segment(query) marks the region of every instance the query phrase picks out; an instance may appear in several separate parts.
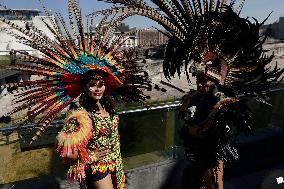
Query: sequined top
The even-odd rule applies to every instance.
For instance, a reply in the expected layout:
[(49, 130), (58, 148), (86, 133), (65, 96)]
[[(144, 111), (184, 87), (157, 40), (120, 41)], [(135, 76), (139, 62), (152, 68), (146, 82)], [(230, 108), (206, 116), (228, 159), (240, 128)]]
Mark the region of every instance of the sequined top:
[(115, 116), (111, 118), (109, 117), (103, 117), (105, 118), (100, 117), (96, 117), (94, 116), (93, 120), (94, 124), (94, 128), (91, 139), (90, 138), (88, 145), (86, 146), (90, 149), (94, 149), (94, 150), (98, 149), (103, 150), (108, 150), (112, 152), (112, 153), (107, 156), (105, 156), (107, 157), (101, 161), (106, 162), (108, 162), (120, 156), (120, 149), (118, 129), (118, 124), (119, 120), (118, 116)]
[(95, 163), (91, 164), (91, 166), (93, 173), (100, 172), (104, 172), (108, 170), (112, 172), (116, 172), (116, 175), (119, 180), (122, 180), (124, 172), (123, 171), (123, 165), (120, 150), (120, 137), (118, 131), (118, 129), (119, 117), (116, 115), (112, 117), (103, 117), (105, 118), (95, 116), (91, 116), (94, 124), (94, 128), (91, 139), (90, 139), (88, 144), (87, 147), (89, 149), (94, 149), (107, 150), (111, 152), (107, 155), (101, 160)]

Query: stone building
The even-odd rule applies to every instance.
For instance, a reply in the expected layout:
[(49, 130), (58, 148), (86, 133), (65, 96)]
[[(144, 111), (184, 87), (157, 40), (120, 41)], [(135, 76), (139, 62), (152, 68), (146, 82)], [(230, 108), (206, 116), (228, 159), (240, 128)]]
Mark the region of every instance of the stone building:
[(166, 36), (161, 32), (157, 30), (138, 30), (137, 32), (138, 44), (139, 46), (148, 47), (158, 46), (164, 44), (168, 41), (168, 37)]
[(136, 35), (136, 31), (135, 33), (136, 28), (130, 28), (129, 25), (124, 24), (126, 23), (121, 23), (116, 29), (115, 34), (118, 36), (125, 33), (130, 32), (134, 32), (130, 34), (132, 35), (127, 36), (129, 37), (125, 39), (125, 41), (122, 46), (125, 47), (134, 47), (138, 46), (137, 36)]
[(128, 32), (135, 31), (137, 31), (128, 37), (123, 45), (123, 47), (132, 47), (136, 46), (147, 47), (159, 46), (166, 43), (168, 39), (163, 33), (157, 30), (142, 29), (138, 30), (135, 28), (130, 28), (128, 24), (127, 26), (125, 23), (122, 23), (121, 25), (116, 28), (116, 34), (119, 35)]

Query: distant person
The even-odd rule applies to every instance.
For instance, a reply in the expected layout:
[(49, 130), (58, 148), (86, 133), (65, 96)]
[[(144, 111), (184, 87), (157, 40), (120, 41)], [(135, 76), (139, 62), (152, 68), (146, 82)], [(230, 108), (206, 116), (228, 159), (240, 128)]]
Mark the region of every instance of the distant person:
[(150, 50), (148, 49), (146, 49), (145, 53), (144, 51), (144, 56), (148, 59), (149, 58), (149, 54)]
[(33, 116), (31, 109), (31, 107), (29, 107), (27, 111), (27, 116), (30, 123), (34, 122), (33, 121), (33, 117), (32, 114)]

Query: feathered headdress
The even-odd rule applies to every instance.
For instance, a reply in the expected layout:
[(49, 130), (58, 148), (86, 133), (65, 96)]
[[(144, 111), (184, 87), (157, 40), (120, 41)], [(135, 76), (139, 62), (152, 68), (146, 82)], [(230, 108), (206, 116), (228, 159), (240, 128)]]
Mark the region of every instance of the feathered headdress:
[(156, 0), (152, 0), (156, 7), (152, 7), (140, 0), (105, 0), (103, 1), (121, 4), (122, 6), (104, 10), (92, 13), (110, 15), (116, 13), (120, 13), (119, 17), (126, 17), (134, 15), (139, 15), (147, 17), (155, 21), (166, 29), (168, 33), (169, 41), (167, 45), (163, 67), (165, 76), (169, 79), (176, 74), (180, 75), (182, 67), (185, 67), (186, 74), (191, 73), (202, 73), (204, 76), (213, 80), (220, 85), (220, 89), (229, 94), (234, 95), (242, 93), (256, 93), (261, 95), (261, 91), (266, 90), (274, 86), (279, 80), (283, 70), (277, 68), (271, 69), (267, 66), (272, 60), (273, 56), (265, 56), (262, 46), (266, 38), (259, 35), (260, 26), (264, 23), (252, 22), (239, 16), (245, 1), (246, 0)]
[[(28, 28), (23, 28), (16, 24), (2, 17), (1, 20), (12, 28), (7, 31), (12, 35), (21, 43), (40, 51), (41, 57), (31, 55), (24, 51), (11, 51), (17, 56), (17, 62), (6, 69), (18, 70), (28, 74), (42, 76), (40, 79), (15, 83), (11, 83), (1, 86), (1, 89), (7, 87), (15, 89), (14, 98), (13, 102), (17, 105), (12, 111), (7, 114), (10, 115), (25, 109), (31, 108), (29, 117), (36, 118), (39, 114), (43, 115), (38, 122), (39, 130), (36, 134), (39, 136), (44, 129), (56, 115), (78, 97), (83, 92), (82, 83), (82, 77), (91, 70), (103, 77), (106, 87), (106, 95), (117, 97), (121, 100), (128, 100), (138, 102), (142, 102), (147, 98), (140, 89), (148, 87), (149, 84), (147, 76), (136, 63), (133, 54), (133, 50), (121, 50), (120, 48), (128, 34), (124, 34), (118, 37), (114, 37), (114, 27), (120, 22), (106, 22), (107, 17), (103, 18), (94, 31), (89, 26), (89, 22), (93, 25), (93, 19), (87, 22), (87, 31), (84, 30), (82, 16), (76, 0), (68, 0), (68, 6), (71, 31), (59, 13), (52, 17), (44, 7), (45, 13), (50, 18), (41, 20), (53, 35), (54, 39), (48, 36), (42, 31), (33, 25)], [(33, 140), (37, 139), (34, 136)]]
[[(165, 77), (169, 79), (176, 74), (180, 75), (184, 66), (189, 80), (189, 73), (197, 75), (197, 83), (206, 86), (208, 81), (214, 81), (218, 89), (221, 100), (215, 105), (205, 121), (197, 127), (207, 133), (210, 138), (211, 150), (218, 154), (217, 159), (230, 160), (238, 157), (236, 151), (229, 143), (232, 138), (231, 126), (242, 132), (250, 133), (252, 131), (250, 111), (246, 104), (238, 99), (238, 94), (253, 95), (266, 101), (263, 91), (267, 90), (276, 85), (281, 79), (284, 69), (274, 68), (269, 67), (274, 55), (269, 56), (265, 55), (265, 51), (262, 46), (265, 41), (265, 36), (260, 36), (259, 30), (262, 24), (256, 20), (252, 22), (239, 16), (245, 1), (246, 0), (150, 0), (155, 5), (148, 5), (144, 0), (102, 0), (123, 5), (122, 6), (95, 12), (92, 15), (101, 14), (108, 15), (117, 14), (121, 18), (126, 18), (133, 15), (141, 15), (155, 21), (166, 29), (169, 40), (166, 48), (165, 57), (163, 64), (163, 70)], [(188, 114), (188, 109), (190, 105), (191, 95), (187, 95), (183, 100), (183, 108)], [(192, 138), (187, 136), (188, 128), (186, 127), (185, 137)]]

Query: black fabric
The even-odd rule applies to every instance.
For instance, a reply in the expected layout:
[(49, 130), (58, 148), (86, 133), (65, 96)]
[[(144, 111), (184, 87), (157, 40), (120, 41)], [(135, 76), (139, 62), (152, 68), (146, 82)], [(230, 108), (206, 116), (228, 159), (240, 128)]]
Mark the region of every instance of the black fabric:
[(197, 125), (201, 123), (207, 119), (214, 106), (218, 101), (219, 99), (215, 96), (213, 94), (207, 93), (209, 94), (201, 95), (203, 94), (198, 95), (194, 95), (192, 99), (192, 105), (195, 106), (196, 106), (196, 110), (194, 118), (190, 121), (189, 125)]
[(91, 186), (92, 183), (103, 179), (109, 174), (109, 171), (108, 171), (104, 173), (100, 173), (98, 172), (94, 174), (92, 174), (92, 172), (91, 168), (87, 168), (89, 169), (86, 169), (86, 180), (88, 187)]

